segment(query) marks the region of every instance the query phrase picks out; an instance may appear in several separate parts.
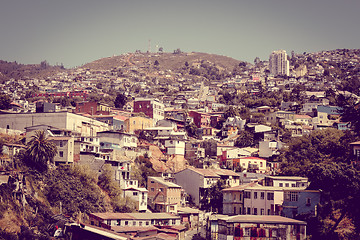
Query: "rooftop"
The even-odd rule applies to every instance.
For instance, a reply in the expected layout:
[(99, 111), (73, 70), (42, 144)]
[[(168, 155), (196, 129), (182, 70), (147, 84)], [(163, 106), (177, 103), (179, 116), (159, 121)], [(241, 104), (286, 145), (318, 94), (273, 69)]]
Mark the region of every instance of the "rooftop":
[(291, 224), (302, 225), (306, 225), (306, 222), (293, 219), (280, 216), (270, 215), (236, 215), (238, 216), (234, 216), (222, 218), (219, 219), (227, 222), (227, 223), (231, 222), (236, 223), (258, 223), (279, 224)]

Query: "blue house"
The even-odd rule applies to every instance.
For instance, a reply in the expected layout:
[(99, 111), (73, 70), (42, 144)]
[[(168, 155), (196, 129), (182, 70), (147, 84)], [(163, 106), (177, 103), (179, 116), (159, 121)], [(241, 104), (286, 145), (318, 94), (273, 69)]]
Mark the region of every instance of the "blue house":
[(317, 112), (323, 112), (328, 114), (329, 115), (340, 115), (342, 110), (342, 108), (337, 106), (328, 106), (320, 105), (318, 106), (317, 107)]
[(315, 216), (317, 215), (316, 210), (317, 206), (320, 202), (321, 198), (321, 192), (318, 190), (302, 190), (292, 189), (290, 190), (284, 190), (284, 197), (282, 215), (289, 218), (294, 218), (298, 215), (306, 215)]

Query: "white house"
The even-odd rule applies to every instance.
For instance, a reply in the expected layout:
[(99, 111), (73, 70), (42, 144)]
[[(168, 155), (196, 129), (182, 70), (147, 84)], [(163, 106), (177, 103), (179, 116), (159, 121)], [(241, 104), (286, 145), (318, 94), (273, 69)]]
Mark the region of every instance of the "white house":
[(124, 188), (123, 191), (124, 197), (128, 197), (135, 201), (136, 203), (136, 209), (140, 212), (144, 212), (148, 209), (147, 208), (148, 190), (145, 188), (134, 187)]

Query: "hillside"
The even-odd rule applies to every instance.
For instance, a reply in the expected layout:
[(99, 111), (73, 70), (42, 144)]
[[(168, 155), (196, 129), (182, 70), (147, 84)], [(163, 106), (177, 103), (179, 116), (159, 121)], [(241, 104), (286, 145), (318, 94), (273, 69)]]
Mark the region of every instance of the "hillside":
[(229, 57), (213, 54), (193, 52), (191, 53), (181, 53), (177, 54), (171, 53), (132, 53), (100, 59), (84, 65), (83, 64), (82, 68), (88, 68), (96, 70), (109, 70), (113, 68), (129, 66), (133, 65), (139, 67), (143, 67), (150, 64), (151, 65), (158, 61), (159, 65), (158, 66), (159, 70), (166, 70), (177, 71), (184, 67), (186, 62), (190, 64), (203, 61), (202, 60), (210, 62), (218, 66), (230, 71), (237, 65), (242, 62)]
[(66, 70), (61, 66), (51, 66), (45, 61), (39, 64), (20, 64), (16, 62), (9, 62), (0, 60), (0, 82), (6, 81), (12, 78), (16, 79), (29, 78), (43, 78), (52, 76), (60, 72)]

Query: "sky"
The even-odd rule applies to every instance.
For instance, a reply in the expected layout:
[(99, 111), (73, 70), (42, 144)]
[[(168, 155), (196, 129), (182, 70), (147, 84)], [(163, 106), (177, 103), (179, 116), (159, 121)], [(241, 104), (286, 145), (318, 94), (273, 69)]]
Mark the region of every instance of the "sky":
[(29, 64), (35, 64), (45, 60), (52, 65), (62, 64), (67, 68), (77, 67), (101, 58), (137, 51), (146, 52), (150, 48), (151, 52), (156, 52), (160, 46), (166, 52), (172, 52), (178, 48), (185, 52), (202, 52), (222, 55), (253, 63), (256, 57), (266, 61), (273, 50), (283, 49), (290, 53), (314, 52), (344, 48), (354, 49), (359, 48), (360, 40), (360, 0), (354, 0), (208, 0), (63, 0), (2, 0), (0, 10), (0, 60)]

